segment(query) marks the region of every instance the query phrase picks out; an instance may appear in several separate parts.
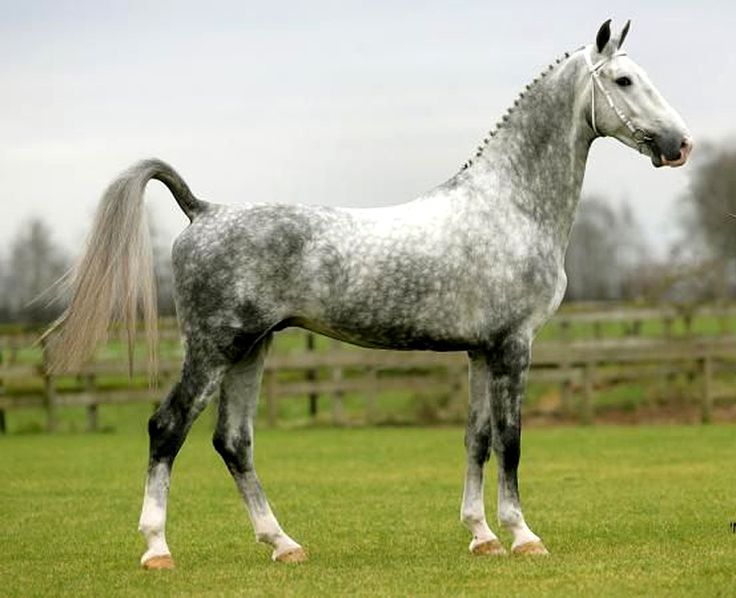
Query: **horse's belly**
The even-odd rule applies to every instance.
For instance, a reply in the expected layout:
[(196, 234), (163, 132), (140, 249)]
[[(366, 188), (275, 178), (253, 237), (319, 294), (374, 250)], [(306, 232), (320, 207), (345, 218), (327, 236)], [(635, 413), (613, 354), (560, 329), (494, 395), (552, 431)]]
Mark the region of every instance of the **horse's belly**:
[(410, 284), (396, 280), (392, 286), (379, 283), (330, 295), (329, 300), (319, 301), (320, 308), (311, 312), (300, 324), (324, 334), (363, 346), (392, 349), (449, 351), (470, 349), (487, 344), (497, 332), (507, 326), (508, 318), (519, 319), (515, 312), (519, 305), (511, 308), (497, 304), (497, 299), (492, 294), (480, 292), (476, 285), (468, 285), (466, 281), (451, 281), (448, 287), (428, 288), (424, 283)]
[(298, 319), (295, 323), (300, 326), (321, 334), (346, 342), (363, 347), (380, 349), (403, 350), (458, 351), (474, 348), (480, 344), (477, 340), (455, 334), (449, 331), (430, 330), (417, 326), (412, 323), (396, 321), (383, 325), (377, 322), (372, 325), (366, 326), (358, 322), (328, 322), (321, 320)]

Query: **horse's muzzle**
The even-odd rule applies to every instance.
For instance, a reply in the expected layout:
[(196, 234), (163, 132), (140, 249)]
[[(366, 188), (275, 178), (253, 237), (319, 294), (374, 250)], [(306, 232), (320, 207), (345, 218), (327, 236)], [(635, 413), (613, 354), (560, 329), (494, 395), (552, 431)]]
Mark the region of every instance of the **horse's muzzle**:
[(669, 156), (655, 142), (653, 149), (652, 161), (655, 167), (665, 166), (678, 167), (685, 164), (694, 145), (691, 137), (685, 136), (680, 143), (677, 153), (672, 152)]
[(667, 157), (663, 155), (661, 157), (662, 161), (662, 165), (673, 167), (678, 167), (685, 164), (693, 147), (693, 140), (689, 137), (685, 137), (681, 142), (679, 154), (675, 159), (671, 160), (667, 159)]

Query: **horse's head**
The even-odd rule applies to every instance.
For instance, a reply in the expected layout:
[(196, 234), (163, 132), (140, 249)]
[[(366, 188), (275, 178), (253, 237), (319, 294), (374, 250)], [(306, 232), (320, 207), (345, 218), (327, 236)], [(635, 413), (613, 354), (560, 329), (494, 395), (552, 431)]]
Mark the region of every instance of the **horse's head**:
[(644, 70), (622, 51), (621, 47), (629, 30), (630, 21), (626, 24), (618, 37), (611, 36), (610, 19), (599, 28), (595, 43), (583, 49), (589, 72), (586, 103), (589, 107), (590, 124), (597, 135), (611, 136), (649, 156), (655, 168), (665, 165), (675, 167), (685, 164), (694, 143), (684, 122), (675, 109), (671, 107), (654, 86)]

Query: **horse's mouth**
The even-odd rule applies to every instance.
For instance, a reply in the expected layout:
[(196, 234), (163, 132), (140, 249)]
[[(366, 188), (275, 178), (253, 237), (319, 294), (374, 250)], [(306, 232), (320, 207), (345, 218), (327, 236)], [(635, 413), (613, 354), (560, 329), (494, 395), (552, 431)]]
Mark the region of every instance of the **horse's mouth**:
[(655, 168), (661, 168), (664, 164), (664, 156), (660, 148), (652, 135), (647, 134), (642, 142), (638, 145), (639, 152), (649, 156), (652, 163)]
[(657, 168), (664, 166), (667, 166), (675, 168), (683, 165), (687, 162), (688, 154), (683, 151), (676, 159), (672, 160), (667, 159), (664, 154), (652, 152), (651, 157), (652, 164)]

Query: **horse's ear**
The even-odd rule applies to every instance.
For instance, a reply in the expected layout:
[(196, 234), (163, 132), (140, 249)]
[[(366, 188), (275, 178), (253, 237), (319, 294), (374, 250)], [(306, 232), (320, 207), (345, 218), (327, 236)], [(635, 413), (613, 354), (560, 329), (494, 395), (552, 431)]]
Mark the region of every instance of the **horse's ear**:
[(610, 26), (611, 22), (611, 19), (607, 19), (601, 26), (597, 34), (596, 39), (596, 45), (599, 53), (603, 52), (603, 50), (608, 43), (610, 39), (611, 35), (611, 30)]
[(619, 50), (621, 48), (628, 33), (630, 28), (631, 22), (629, 19), (623, 28), (619, 38), (618, 45)]

